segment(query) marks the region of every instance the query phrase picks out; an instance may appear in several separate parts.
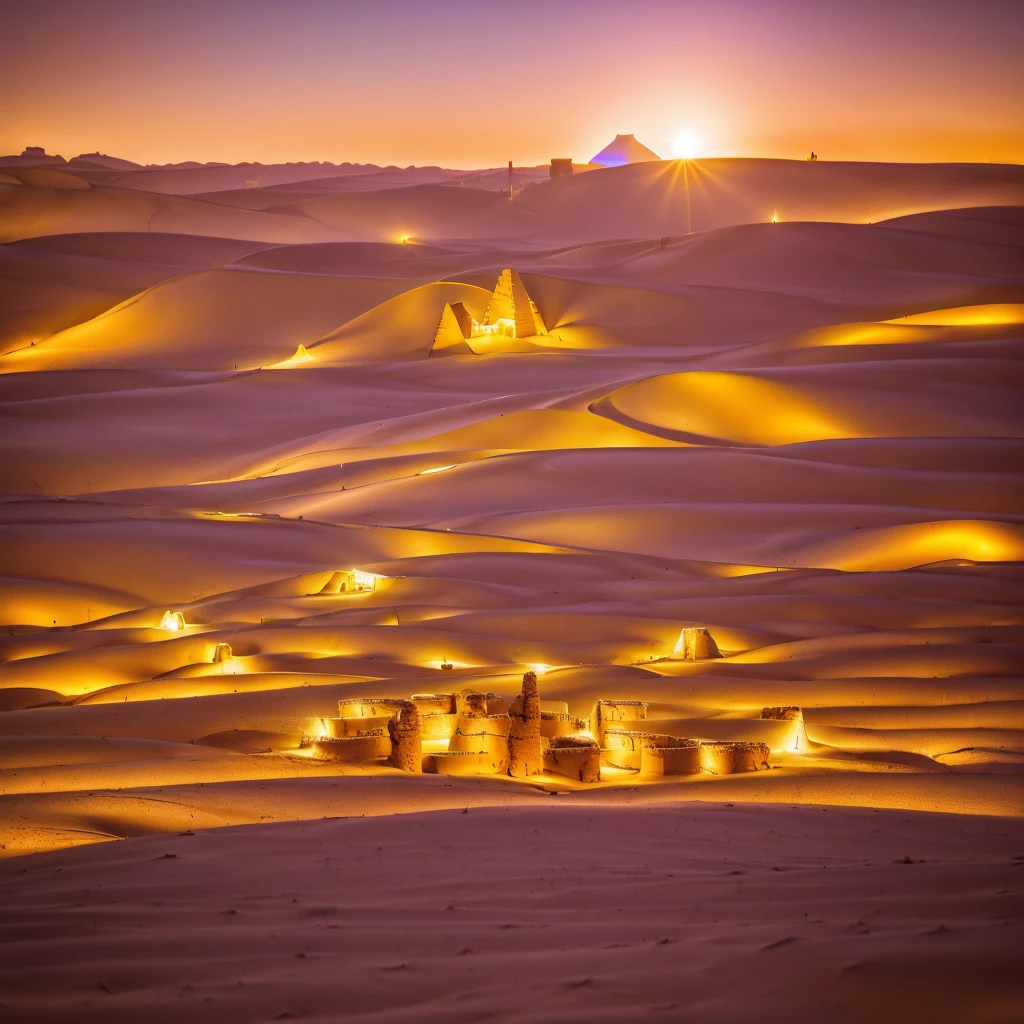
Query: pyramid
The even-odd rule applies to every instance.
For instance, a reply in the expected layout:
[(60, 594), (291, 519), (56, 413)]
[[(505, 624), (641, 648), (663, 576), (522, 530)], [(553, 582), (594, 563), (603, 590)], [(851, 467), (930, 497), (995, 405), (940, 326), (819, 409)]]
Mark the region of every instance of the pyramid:
[(615, 137), (612, 142), (590, 160), (590, 164), (596, 164), (606, 167), (615, 167), (627, 164), (648, 161), (658, 161), (662, 158), (634, 138), (633, 134), (621, 135)]
[(529, 296), (518, 272), (513, 269), (505, 269), (499, 276), (482, 322), (486, 325), (496, 324), (500, 319), (513, 320), (515, 327), (515, 337), (524, 338), (548, 333), (536, 305)]
[(467, 354), (476, 351), (468, 342), (473, 338), (489, 338), (497, 341), (500, 337), (523, 339), (547, 334), (546, 326), (537, 306), (529, 295), (519, 273), (513, 269), (505, 269), (500, 274), (481, 321), (475, 319), (462, 302), (446, 303), (441, 313), (431, 349), (431, 355)]
[(452, 350), (462, 353), (472, 352), (465, 340), (472, 335), (472, 318), (462, 302), (445, 303), (435, 335), (432, 351)]

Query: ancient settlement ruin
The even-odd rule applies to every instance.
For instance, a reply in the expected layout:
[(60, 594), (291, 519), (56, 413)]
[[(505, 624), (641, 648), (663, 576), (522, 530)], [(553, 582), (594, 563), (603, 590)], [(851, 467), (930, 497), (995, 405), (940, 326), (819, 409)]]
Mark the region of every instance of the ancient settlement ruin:
[[(387, 764), (407, 772), (452, 775), (504, 775), (519, 779), (552, 772), (585, 783), (600, 783), (602, 767), (625, 769), (648, 777), (705, 773), (720, 775), (769, 769), (770, 748), (765, 742), (713, 741), (669, 735), (645, 729), (649, 704), (638, 700), (598, 700), (587, 720), (573, 716), (564, 702), (540, 701), (537, 673), (527, 671), (519, 695), (472, 692), (417, 694), (404, 698), (367, 697), (339, 701), (337, 717), (323, 720), (325, 734), (306, 741), (313, 756), (341, 762)], [(672, 657), (683, 661), (720, 656), (714, 640), (706, 629), (684, 629)], [(764, 708), (760, 718), (791, 722), (795, 731), (803, 732), (800, 707)]]

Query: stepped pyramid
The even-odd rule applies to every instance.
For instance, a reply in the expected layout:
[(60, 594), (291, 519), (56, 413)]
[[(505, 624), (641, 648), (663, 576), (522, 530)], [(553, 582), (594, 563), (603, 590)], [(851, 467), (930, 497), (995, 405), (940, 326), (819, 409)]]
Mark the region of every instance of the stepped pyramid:
[(546, 329), (535, 303), (529, 296), (518, 272), (513, 269), (506, 269), (500, 274), (487, 308), (483, 322), (484, 325), (495, 325), (501, 320), (511, 320), (514, 324), (514, 337), (523, 338), (547, 333)]
[(504, 335), (516, 338), (526, 338), (547, 334), (547, 330), (537, 306), (530, 297), (518, 272), (513, 269), (504, 269), (499, 276), (482, 321), (474, 320), (462, 302), (446, 303), (437, 326), (432, 351), (444, 351), (448, 353), (473, 351), (466, 343), (469, 338), (497, 335)]

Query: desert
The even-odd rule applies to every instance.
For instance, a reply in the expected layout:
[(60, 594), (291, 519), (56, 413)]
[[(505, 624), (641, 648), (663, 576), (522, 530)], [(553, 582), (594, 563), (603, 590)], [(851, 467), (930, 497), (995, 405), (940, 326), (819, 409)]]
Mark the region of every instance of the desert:
[(623, 131), (594, 154), (469, 168), (353, 161), (140, 161), (94, 152), (66, 158), (34, 146), (0, 159), (0, 1011), (10, 1021), (429, 1021), (984, 1022), (1024, 1020), (1024, 372), (1024, 166), (1020, 162), (691, 156), (667, 159)]

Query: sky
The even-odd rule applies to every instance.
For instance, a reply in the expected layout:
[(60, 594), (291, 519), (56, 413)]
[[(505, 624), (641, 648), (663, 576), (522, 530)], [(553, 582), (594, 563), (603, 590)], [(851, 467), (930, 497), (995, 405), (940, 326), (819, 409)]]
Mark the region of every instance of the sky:
[(188, 160), (238, 162), (330, 161), (467, 168), (545, 163), (555, 155), (585, 162), (619, 133), (630, 133), (665, 158), (683, 155), (803, 158), (812, 150), (829, 160), (1024, 162), (1024, 0), (383, 0), (33, 0), (0, 5), (0, 154), (39, 144), (66, 157), (98, 151), (148, 164)]

